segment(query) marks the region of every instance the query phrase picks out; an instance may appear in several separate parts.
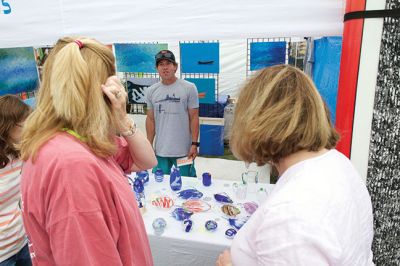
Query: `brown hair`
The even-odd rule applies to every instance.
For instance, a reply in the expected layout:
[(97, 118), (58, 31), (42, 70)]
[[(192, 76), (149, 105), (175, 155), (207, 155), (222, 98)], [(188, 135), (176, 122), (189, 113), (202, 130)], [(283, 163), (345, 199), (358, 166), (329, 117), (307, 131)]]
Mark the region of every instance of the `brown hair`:
[(31, 108), (17, 97), (13, 95), (5, 95), (0, 97), (0, 168), (4, 168), (10, 161), (10, 158), (19, 158), (19, 152), (10, 138), (10, 132), (18, 123), (22, 121), (28, 116)]
[[(86, 138), (86, 143), (93, 152), (99, 156), (105, 157), (110, 155), (117, 149), (112, 136), (116, 131), (112, 111), (101, 89), (101, 84), (105, 83), (108, 77), (115, 74), (114, 58), (111, 49), (93, 39), (65, 37), (59, 40), (51, 51), (45, 63), (43, 71), (43, 80), (39, 90), (36, 107), (33, 113), (26, 121), (21, 144), (21, 159), (26, 160), (31, 157), (33, 161), (38, 151), (43, 144), (64, 128), (72, 129), (77, 133)], [(77, 38), (84, 46), (80, 47), (79, 42), (74, 42)]]
[(333, 149), (339, 139), (339, 135), (332, 125), (326, 105), (312, 81), (305, 73), (298, 69), (287, 65), (277, 65), (262, 70), (249, 80), (240, 93), (236, 107), (230, 141), (231, 148), (236, 157), (249, 162), (255, 161), (259, 166), (270, 162), (277, 163), (281, 159), (300, 150), (317, 151), (322, 148)]

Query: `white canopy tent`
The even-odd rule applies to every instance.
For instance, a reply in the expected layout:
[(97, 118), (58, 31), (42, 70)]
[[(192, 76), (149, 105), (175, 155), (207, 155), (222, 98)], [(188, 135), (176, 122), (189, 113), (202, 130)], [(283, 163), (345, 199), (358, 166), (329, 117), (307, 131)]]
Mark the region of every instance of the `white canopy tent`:
[(85, 1), (71, 0), (67, 1), (63, 0), (56, 1), (48, 0), (4, 0), (0, 10), (0, 19), (1, 31), (0, 48), (9, 47), (40, 46), (53, 44), (60, 36), (71, 35), (91, 36), (105, 43), (164, 41), (243, 39), (249, 38), (320, 36), (342, 35), (344, 4), (345, 0), (278, 0), (239, 0), (233, 1), (221, 0), (217, 1), (211, 0), (196, 1), (178, 0), (148, 0), (144, 1), (122, 0), (107, 1), (103, 0), (89, 0)]

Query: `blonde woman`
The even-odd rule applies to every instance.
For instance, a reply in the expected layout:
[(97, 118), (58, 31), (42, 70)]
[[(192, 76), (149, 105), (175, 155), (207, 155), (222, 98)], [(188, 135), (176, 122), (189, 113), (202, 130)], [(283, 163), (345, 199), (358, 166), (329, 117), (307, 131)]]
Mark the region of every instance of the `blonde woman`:
[(279, 65), (262, 70), (245, 85), (239, 96), (234, 119), (230, 144), (235, 156), (247, 162), (255, 162), (259, 165), (270, 163), (276, 167), (279, 173), (279, 179), (274, 190), (265, 202), (258, 209), (236, 235), (230, 250), (220, 255), (216, 265), (346, 265), (350, 266), (373, 265), (371, 249), (373, 234), (373, 223), (371, 201), (365, 185), (349, 160), (334, 148), (339, 137), (332, 125), (325, 104), (313, 83), (303, 72), (291, 66)]
[(43, 74), (43, 82), (40, 88), (35, 111), (26, 121), (21, 148), (21, 158), (26, 161), (22, 173), (22, 203), (24, 223), (30, 240), (30, 251), (35, 265), (153, 265), (152, 258), (144, 225), (133, 194), (123, 173), (152, 168), (157, 162), (151, 145), (126, 114), (126, 93), (119, 80), (115, 77), (114, 58), (111, 50), (91, 38), (67, 38), (59, 39), (46, 61)]
[(19, 158), (19, 151), (17, 146), (20, 141), (23, 124), (30, 112), (30, 108), (16, 96), (10, 95), (5, 95), (0, 97), (0, 266), (12, 266), (16, 265), (27, 266), (31, 265), (31, 261), (28, 248), (27, 239), (23, 225), (20, 207), (20, 185), (22, 161)]

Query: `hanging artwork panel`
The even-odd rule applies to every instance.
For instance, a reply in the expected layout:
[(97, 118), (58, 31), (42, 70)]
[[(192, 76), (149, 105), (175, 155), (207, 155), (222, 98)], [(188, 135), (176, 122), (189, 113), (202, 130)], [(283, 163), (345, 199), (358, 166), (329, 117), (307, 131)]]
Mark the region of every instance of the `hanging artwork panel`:
[(285, 64), (286, 56), (286, 42), (277, 41), (279, 42), (254, 42), (250, 44), (250, 70), (253, 71), (261, 69), (267, 67), (280, 64)]
[(168, 44), (124, 44), (118, 43), (114, 45), (116, 60), (117, 72), (125, 72), (148, 73), (156, 73), (155, 59), (155, 55), (161, 50), (168, 49)]
[(38, 70), (37, 70), (34, 52), (32, 47), (23, 47), (19, 48), (8, 48), (0, 49), (0, 95), (9, 94), (15, 94), (23, 92), (33, 91), (38, 87), (39, 83)]
[(214, 104), (216, 101), (215, 83), (215, 79), (213, 78), (186, 78), (184, 79), (195, 84), (197, 88), (199, 97), (199, 103), (207, 103)]

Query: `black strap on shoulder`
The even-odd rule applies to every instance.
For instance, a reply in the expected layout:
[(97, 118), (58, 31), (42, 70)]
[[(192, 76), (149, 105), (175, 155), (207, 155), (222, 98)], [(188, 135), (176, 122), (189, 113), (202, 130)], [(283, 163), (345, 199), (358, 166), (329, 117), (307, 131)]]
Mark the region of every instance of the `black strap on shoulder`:
[(349, 21), (347, 20), (357, 19), (376, 18), (391, 17), (395, 18), (399, 18), (400, 16), (400, 9), (389, 9), (387, 10), (372, 10), (358, 11), (346, 13), (344, 16), (344, 22)]

